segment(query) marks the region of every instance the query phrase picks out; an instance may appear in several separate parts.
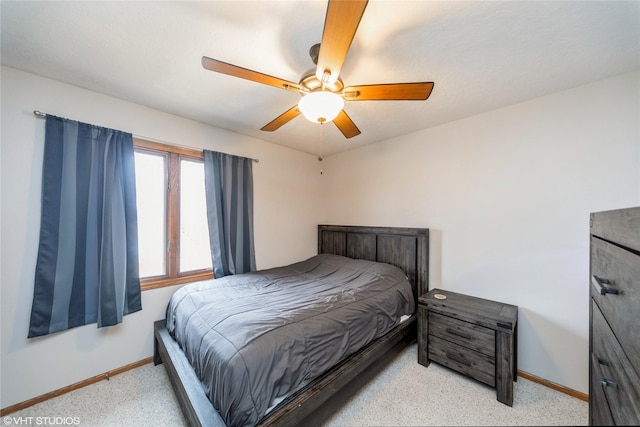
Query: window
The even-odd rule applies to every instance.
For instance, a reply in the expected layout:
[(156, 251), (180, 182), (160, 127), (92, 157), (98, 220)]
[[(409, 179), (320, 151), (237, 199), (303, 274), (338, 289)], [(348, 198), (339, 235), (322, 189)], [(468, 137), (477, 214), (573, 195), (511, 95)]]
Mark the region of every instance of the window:
[(180, 164), (180, 243), (180, 271), (191, 271), (205, 269), (211, 269), (212, 265), (209, 235), (206, 211), (206, 204), (203, 162), (189, 159), (181, 159)]
[(207, 220), (204, 181), (204, 169), (202, 152), (142, 140), (134, 138), (137, 197), (139, 254), (141, 289), (145, 290), (209, 278), (213, 278)]
[(166, 253), (167, 220), (166, 215), (167, 192), (166, 175), (166, 156), (151, 152), (135, 151), (135, 161), (137, 192), (138, 236), (140, 277), (165, 276), (167, 266)]

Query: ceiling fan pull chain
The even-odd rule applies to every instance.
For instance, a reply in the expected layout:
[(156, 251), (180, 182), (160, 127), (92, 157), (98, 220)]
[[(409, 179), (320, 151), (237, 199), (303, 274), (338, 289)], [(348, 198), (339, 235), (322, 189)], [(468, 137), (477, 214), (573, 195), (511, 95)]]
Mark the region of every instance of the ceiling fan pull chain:
[[(320, 140), (319, 146), (320, 144), (319, 150), (318, 161), (321, 162), (323, 161), (322, 152), (324, 137), (324, 129), (323, 127), (324, 123), (320, 123), (320, 131), (321, 135)], [(320, 174), (323, 175), (323, 170), (321, 166), (320, 170)]]

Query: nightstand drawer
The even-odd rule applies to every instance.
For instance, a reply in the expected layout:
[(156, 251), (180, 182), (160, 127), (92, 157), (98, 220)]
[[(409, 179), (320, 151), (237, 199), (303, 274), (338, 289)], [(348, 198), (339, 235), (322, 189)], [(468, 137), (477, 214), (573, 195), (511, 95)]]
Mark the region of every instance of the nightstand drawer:
[(593, 330), (591, 374), (595, 385), (603, 390), (612, 416), (617, 425), (634, 425), (640, 418), (640, 379), (623, 350), (597, 306), (593, 302), (592, 313), (592, 326)]
[(428, 357), (432, 360), (471, 377), (490, 386), (495, 387), (495, 359), (460, 345), (455, 344), (431, 335), (429, 335), (429, 342)]
[(429, 314), (429, 334), (442, 338), (446, 340), (466, 347), (483, 353), (488, 356), (495, 357), (495, 334), (494, 330), (443, 315), (431, 311)]

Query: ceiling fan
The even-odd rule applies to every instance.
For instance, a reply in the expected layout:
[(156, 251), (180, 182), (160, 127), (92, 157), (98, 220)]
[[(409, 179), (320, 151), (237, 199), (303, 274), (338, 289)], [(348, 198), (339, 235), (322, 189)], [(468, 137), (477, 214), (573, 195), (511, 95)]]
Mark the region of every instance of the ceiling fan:
[(360, 131), (344, 110), (344, 101), (393, 100), (427, 100), (433, 88), (433, 82), (398, 83), (350, 86), (345, 86), (340, 76), (340, 72), (353, 39), (368, 2), (360, 1), (329, 0), (325, 20), (321, 43), (311, 47), (310, 54), (317, 67), (303, 75), (299, 83), (292, 82), (203, 56), (202, 64), (205, 69), (303, 94), (300, 102), (260, 129), (264, 131), (274, 131), (302, 113), (310, 121), (318, 123), (333, 122), (347, 139), (359, 135)]

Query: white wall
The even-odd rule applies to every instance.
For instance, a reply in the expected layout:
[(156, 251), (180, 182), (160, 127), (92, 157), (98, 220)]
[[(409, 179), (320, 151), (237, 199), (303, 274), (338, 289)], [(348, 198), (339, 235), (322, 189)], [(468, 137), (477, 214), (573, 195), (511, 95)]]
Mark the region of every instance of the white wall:
[(33, 109), (107, 127), (128, 131), (140, 136), (184, 146), (210, 149), (259, 159), (260, 163), (254, 164), (254, 185), (256, 260), (258, 268), (266, 268), (291, 262), (316, 253), (317, 226), (321, 212), (318, 195), (321, 182), (315, 157), (276, 145), (225, 131), (158, 111), (2, 66), (1, 85), (1, 260), (0, 264), (1, 326), (1, 408), (9, 406), (142, 359), (152, 356), (152, 326), (154, 321), (163, 318), (167, 302), (176, 287), (142, 292), (143, 311), (125, 317), (123, 324), (98, 330), (94, 324), (35, 339), (27, 339), (39, 231), (41, 179), (44, 133), (44, 121), (33, 116)]
[(588, 212), (640, 205), (640, 72), (624, 75), (359, 149), (324, 158), (323, 175), (319, 176), (316, 157), (2, 66), (1, 85), (0, 210), (1, 408), (12, 405), (152, 355), (152, 322), (163, 317), (166, 304), (175, 287), (143, 292), (143, 311), (127, 316), (122, 325), (98, 330), (92, 324), (42, 338), (26, 340), (39, 233), (41, 173), (44, 121), (33, 117), (33, 109), (130, 132), (140, 136), (196, 148), (207, 148), (261, 159), (254, 167), (256, 252), (259, 269), (292, 262), (315, 253), (317, 223), (429, 227), (432, 231), (431, 284), (439, 287), (519, 305), (519, 369), (586, 393), (588, 389)]
[(324, 158), (324, 201), (325, 223), (420, 227), (432, 228), (431, 286), (519, 305), (519, 369), (584, 393), (588, 393), (588, 310), (589, 212), (640, 205), (640, 73), (636, 72), (579, 87), (370, 146)]

